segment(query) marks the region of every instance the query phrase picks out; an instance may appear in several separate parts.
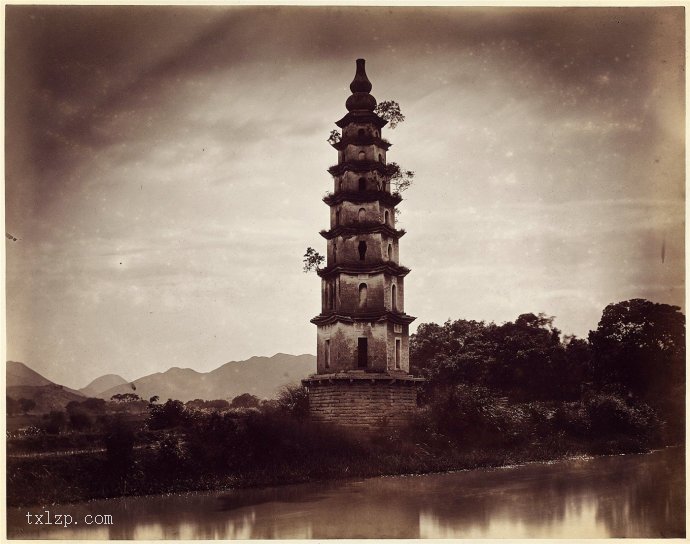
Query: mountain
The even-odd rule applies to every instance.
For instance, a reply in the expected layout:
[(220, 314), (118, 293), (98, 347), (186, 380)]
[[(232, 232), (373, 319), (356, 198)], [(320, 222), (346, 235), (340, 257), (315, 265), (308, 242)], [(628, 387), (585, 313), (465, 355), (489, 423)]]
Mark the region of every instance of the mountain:
[(112, 374), (106, 374), (108, 375), (100, 376), (87, 385), (79, 390), (85, 397), (98, 397), (100, 393), (115, 387), (128, 383), (125, 379), (118, 375)]
[(260, 398), (274, 398), (285, 384), (297, 384), (302, 379), (316, 371), (316, 356), (307, 354), (297, 356), (279, 353), (271, 357), (253, 357), (244, 361), (234, 361), (226, 363), (211, 372), (203, 373), (187, 368), (174, 367), (164, 372), (152, 374), (128, 383), (118, 385), (96, 395), (101, 398), (108, 399), (114, 394), (135, 393), (147, 400), (156, 394), (162, 402), (169, 398), (184, 401), (199, 399), (209, 400), (218, 399), (231, 399), (243, 393), (250, 393)]
[(84, 396), (79, 392), (55, 383), (49, 380), (20, 362), (8, 361), (6, 367), (6, 394), (16, 400), (23, 398), (34, 400), (36, 407), (33, 411), (39, 413), (63, 409), (71, 401), (75, 400), (79, 401), (84, 400)]
[(31, 369), (21, 362), (7, 361), (6, 372), (6, 383), (7, 387), (14, 386), (43, 386), (50, 385), (54, 383)]

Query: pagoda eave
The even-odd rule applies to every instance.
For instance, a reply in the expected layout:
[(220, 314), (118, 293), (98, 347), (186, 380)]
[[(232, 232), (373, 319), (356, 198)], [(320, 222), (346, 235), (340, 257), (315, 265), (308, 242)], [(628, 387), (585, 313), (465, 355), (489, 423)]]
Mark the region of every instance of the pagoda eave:
[(388, 122), (373, 112), (364, 110), (360, 111), (355, 110), (348, 113), (342, 118), (335, 123), (339, 128), (343, 128), (351, 123), (371, 123), (380, 129), (385, 126)]
[(323, 201), (330, 206), (336, 205), (346, 201), (356, 204), (379, 201), (384, 205), (395, 206), (403, 200), (399, 193), (391, 193), (384, 191), (366, 191), (352, 192), (342, 191), (344, 192), (331, 193), (324, 197)]
[(320, 231), (321, 236), (328, 240), (332, 239), (338, 236), (350, 237), (362, 234), (382, 233), (387, 235), (392, 238), (399, 239), (407, 232), (403, 229), (397, 230), (387, 225), (379, 223), (374, 223), (372, 224), (363, 224), (359, 226), (355, 225), (350, 227), (339, 226), (327, 231), (325, 230)]
[(340, 151), (344, 150), (349, 145), (370, 145), (374, 144), (387, 151), (391, 147), (391, 143), (379, 137), (358, 136), (354, 138), (344, 138), (337, 142), (331, 144), (333, 148)]
[(367, 160), (351, 160), (331, 166), (326, 170), (333, 176), (341, 175), (348, 171), (360, 173), (375, 171), (385, 176), (390, 174), (389, 169), (386, 164), (377, 161)]
[(327, 278), (341, 273), (354, 275), (359, 274), (370, 274), (387, 273), (396, 277), (404, 277), (412, 271), (409, 268), (391, 263), (386, 263), (376, 266), (344, 266), (340, 264), (316, 270), (320, 278)]
[(324, 325), (333, 324), (339, 322), (344, 323), (367, 322), (391, 322), (395, 324), (408, 325), (414, 321), (416, 317), (401, 313), (386, 311), (382, 312), (362, 312), (354, 314), (340, 314), (336, 312), (324, 313), (317, 315), (309, 321), (316, 325)]

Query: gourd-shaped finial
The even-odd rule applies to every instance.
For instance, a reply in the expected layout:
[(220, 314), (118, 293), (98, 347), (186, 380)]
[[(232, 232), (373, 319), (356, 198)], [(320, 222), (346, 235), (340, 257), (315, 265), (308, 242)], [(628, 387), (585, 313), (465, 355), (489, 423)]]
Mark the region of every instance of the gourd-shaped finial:
[(376, 100), (370, 93), (372, 85), (367, 76), (365, 70), (365, 59), (356, 59), (356, 73), (354, 78), (350, 85), (350, 89), (353, 94), (346, 100), (346, 107), (348, 111), (373, 111), (377, 104)]

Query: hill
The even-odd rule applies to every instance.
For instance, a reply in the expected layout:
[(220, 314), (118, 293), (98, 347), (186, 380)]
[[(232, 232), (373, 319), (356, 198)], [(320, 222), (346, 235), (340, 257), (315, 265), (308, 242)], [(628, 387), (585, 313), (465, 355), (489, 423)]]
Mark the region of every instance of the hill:
[(109, 374), (98, 377), (86, 386), (80, 389), (79, 392), (88, 397), (98, 397), (99, 394), (112, 388), (128, 383), (125, 379), (118, 375), (114, 374)]
[(7, 361), (6, 372), (6, 386), (43, 386), (50, 385), (54, 383), (28, 367), (24, 363), (12, 361)]
[(248, 360), (229, 362), (210, 372), (202, 373), (189, 368), (174, 367), (164, 372), (152, 374), (128, 383), (117, 385), (99, 394), (99, 398), (110, 399), (111, 395), (134, 392), (146, 400), (156, 394), (162, 402), (170, 398), (184, 401), (199, 399), (209, 400), (218, 399), (231, 399), (243, 393), (250, 393), (260, 398), (274, 398), (282, 386), (298, 382), (316, 371), (316, 356), (306, 354), (296, 356), (279, 353), (271, 357), (252, 357)]
[(81, 401), (86, 400), (84, 396), (70, 389), (54, 383), (48, 385), (35, 386), (31, 385), (22, 385), (8, 386), (6, 389), (6, 395), (16, 400), (24, 398), (33, 400), (37, 405), (31, 412), (38, 413), (46, 413), (52, 410), (63, 410), (70, 401)]
[(82, 397), (82, 393), (49, 380), (33, 370), (23, 363), (8, 360), (6, 368), (6, 378), (7, 394), (16, 398), (9, 393), (10, 387), (38, 387), (55, 386), (78, 397)]

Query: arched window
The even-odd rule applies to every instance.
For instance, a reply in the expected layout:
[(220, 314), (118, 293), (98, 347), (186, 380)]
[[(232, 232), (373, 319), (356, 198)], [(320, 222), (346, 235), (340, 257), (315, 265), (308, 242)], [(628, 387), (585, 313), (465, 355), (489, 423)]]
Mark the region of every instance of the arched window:
[(335, 224), (336, 226), (340, 225), (340, 210), (336, 210), (335, 215)]
[(334, 241), (333, 248), (333, 264), (337, 264), (337, 245)]
[(363, 223), (365, 220), (366, 212), (364, 208), (360, 208), (358, 212), (358, 222)]
[(382, 163), (383, 161), (383, 159), (382, 154), (379, 153), (378, 157), (378, 161)]
[(392, 244), (389, 244), (388, 247), (387, 252), (388, 256), (388, 260), (391, 261), (393, 260), (393, 249)]
[(391, 293), (392, 307), (393, 311), (397, 311), (397, 305), (396, 290), (396, 286), (394, 283), (391, 287)]
[(364, 177), (360, 177), (362, 178), (359, 178), (359, 191), (365, 191), (366, 189), (366, 180)]
[(375, 137), (379, 137), (379, 132), (377, 129), (375, 132), (374, 130), (374, 135)]
[(358, 306), (361, 310), (362, 309), (366, 307), (367, 297), (367, 284), (362, 282), (359, 286), (359, 297)]
[(365, 160), (366, 158), (366, 156), (365, 151), (360, 151), (358, 155), (359, 160)]
[(384, 222), (387, 226), (389, 223), (389, 214), (388, 210), (385, 210), (384, 215)]
[(333, 282), (329, 283), (329, 298), (330, 302), (329, 309), (334, 309), (335, 305), (335, 285)]
[(343, 187), (343, 183), (342, 179), (339, 180), (338, 189), (340, 191), (342, 191)]
[(360, 241), (358, 245), (359, 259), (364, 262), (367, 249), (367, 245), (365, 241)]

